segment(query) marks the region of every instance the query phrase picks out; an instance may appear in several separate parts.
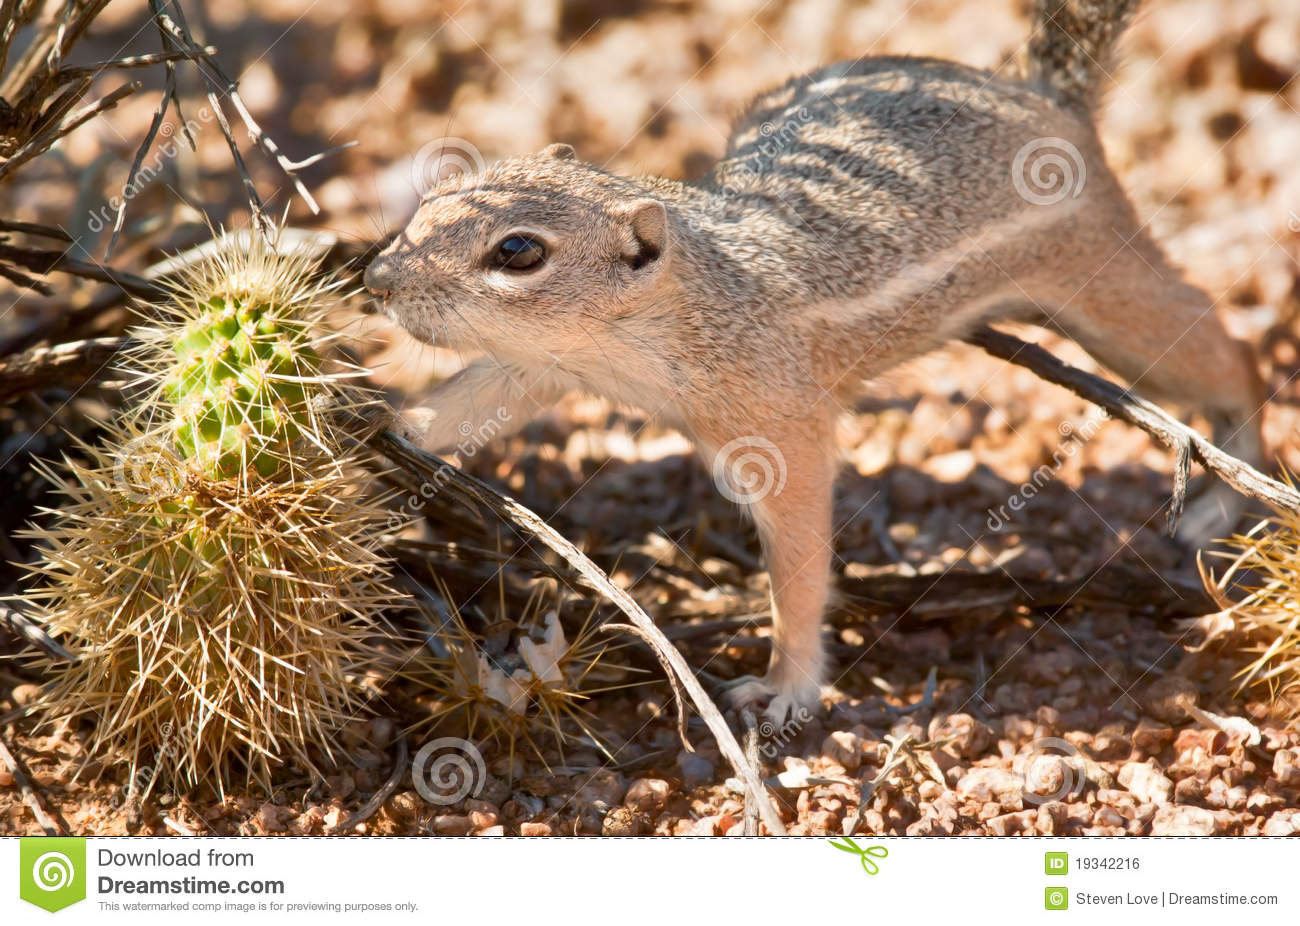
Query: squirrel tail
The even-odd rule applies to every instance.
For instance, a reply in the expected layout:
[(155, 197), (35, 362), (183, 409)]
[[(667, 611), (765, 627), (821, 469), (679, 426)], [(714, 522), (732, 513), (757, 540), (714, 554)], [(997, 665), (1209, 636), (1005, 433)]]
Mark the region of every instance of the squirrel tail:
[(1028, 78), (1050, 91), (1067, 107), (1089, 112), (1097, 105), (1101, 84), (1119, 38), (1139, 5), (1140, 0), (1035, 0), (1034, 27), (1028, 46)]

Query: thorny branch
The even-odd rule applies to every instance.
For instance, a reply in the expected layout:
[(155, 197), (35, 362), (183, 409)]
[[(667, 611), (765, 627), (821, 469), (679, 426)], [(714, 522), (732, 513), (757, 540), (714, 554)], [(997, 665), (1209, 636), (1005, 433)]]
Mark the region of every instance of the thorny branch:
[[(353, 146), (355, 142), (346, 143), (297, 162), (290, 160), (253, 117), (238, 91), (238, 83), (225, 72), (210, 53), (197, 45), (188, 30), (182, 10), (176, 0), (150, 0), (152, 14), (166, 42), (177, 52), (186, 54), (194, 59), (210, 88), (208, 95), (244, 180), (246, 188), (251, 188), (252, 184), (220, 107), (219, 93), (231, 102), (243, 123), (251, 141), (266, 153), (289, 179), (297, 192), (314, 214), (320, 214), (319, 206), (299, 176), (299, 172), (329, 155)], [(261, 205), (254, 190), (249, 200), (260, 209)]]

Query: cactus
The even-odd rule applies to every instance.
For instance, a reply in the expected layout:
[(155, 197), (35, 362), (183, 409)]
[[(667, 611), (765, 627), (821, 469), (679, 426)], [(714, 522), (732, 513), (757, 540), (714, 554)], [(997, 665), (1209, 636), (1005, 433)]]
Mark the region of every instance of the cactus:
[(321, 314), (338, 281), (322, 275), (309, 257), (279, 254), (263, 240), (224, 235), (211, 258), (186, 274), (144, 329), (133, 362), (152, 385), (138, 406), (126, 410), (100, 446), (82, 448), (85, 459), (43, 469), (65, 500), (49, 526), (30, 529), (44, 553), (29, 569), (36, 581), (25, 597), (28, 606), (80, 659), (69, 667), (37, 656), (40, 670), (53, 679), (37, 706), (48, 725), (79, 718), (94, 721), (86, 756), (124, 760), (136, 791), (209, 783), (222, 793), (235, 775), (258, 781), (269, 792), (273, 768), (287, 761), (318, 776), (337, 758), (331, 745), (340, 726), (366, 709), (364, 677), (384, 664), (391, 635), (379, 613), (404, 598), (391, 590), (379, 540), (387, 533), (389, 514), (355, 479), (360, 460), (336, 432), (333, 415), (374, 400), (345, 381), (361, 372), (330, 359)]
[(431, 722), (455, 721), (470, 739), (484, 738), (506, 748), (512, 760), (521, 741), (538, 757), (544, 759), (548, 744), (562, 751), (568, 742), (601, 743), (602, 737), (591, 727), (595, 718), (584, 704), (596, 693), (629, 686), (624, 677), (633, 670), (606, 661), (611, 650), (619, 648), (600, 638), (594, 608), (569, 642), (555, 609), (546, 607), (548, 597), (540, 586), (520, 613), (504, 619), (515, 628), (503, 647), (499, 638), (491, 645), (472, 629), (444, 585), (434, 577), (447, 608), (443, 615), (426, 614), (430, 634), (425, 644), (405, 661), (402, 673), (431, 697), (428, 718), (415, 725), (416, 729)]
[[(1201, 572), (1209, 592), (1222, 609), (1215, 617), (1219, 619), (1202, 648), (1210, 644), (1235, 650), (1235, 655), (1248, 658), (1237, 674), (1236, 695), (1253, 688), (1266, 696), (1273, 712), (1292, 722), (1300, 718), (1300, 532), (1300, 512), (1280, 510), (1245, 533), (1223, 541), (1228, 550), (1219, 555), (1232, 561), (1217, 578), (1201, 563)], [(1244, 586), (1245, 596), (1238, 598), (1232, 594), (1238, 586)], [(1295, 485), (1291, 475), (1283, 473), (1288, 485)]]
[(144, 406), (152, 420), (164, 409), (171, 443), (206, 479), (274, 478), (284, 464), (292, 462), (294, 445), (301, 440), (326, 449), (333, 441), (315, 408), (342, 399), (337, 381), (365, 373), (356, 369), (326, 374), (323, 348), (330, 339), (321, 321), (327, 298), (340, 282), (319, 273), (318, 261), (304, 252), (280, 254), (263, 237), (223, 236), (209, 259), (185, 271), (172, 288), (172, 298), (155, 309), (157, 325), (137, 330), (145, 349), (136, 355), (155, 390)]
[(264, 477), (272, 476), (288, 454), (288, 448), (308, 419), (307, 393), (302, 380), (313, 375), (318, 363), (301, 325), (277, 315), (275, 306), (246, 298), (213, 296), (203, 307), (206, 311), (188, 324), (174, 343), (175, 363), (163, 382), (164, 393), (174, 410), (172, 426), (178, 446), (212, 478), (230, 478), (251, 468)]

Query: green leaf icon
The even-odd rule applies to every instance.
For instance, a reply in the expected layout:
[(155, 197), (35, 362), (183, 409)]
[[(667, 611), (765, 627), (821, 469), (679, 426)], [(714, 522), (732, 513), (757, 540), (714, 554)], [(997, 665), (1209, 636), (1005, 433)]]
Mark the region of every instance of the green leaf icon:
[(84, 838), (66, 837), (25, 837), (20, 840), (19, 867), (20, 898), (50, 912), (56, 912), (84, 899), (86, 895), (86, 847)]

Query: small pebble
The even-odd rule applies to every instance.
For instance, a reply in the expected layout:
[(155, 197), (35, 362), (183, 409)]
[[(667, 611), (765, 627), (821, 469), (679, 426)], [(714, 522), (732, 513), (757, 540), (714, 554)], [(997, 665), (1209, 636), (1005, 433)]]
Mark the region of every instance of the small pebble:
[(1219, 831), (1219, 822), (1211, 811), (1201, 808), (1176, 805), (1165, 805), (1157, 810), (1152, 821), (1151, 836), (1210, 836)]
[(1157, 680), (1147, 687), (1142, 699), (1144, 707), (1151, 716), (1166, 723), (1175, 724), (1185, 722), (1188, 716), (1185, 707), (1187, 703), (1196, 703), (1198, 693), (1196, 688), (1188, 679), (1175, 675), (1169, 675)]
[(629, 787), (623, 802), (630, 807), (652, 816), (656, 816), (663, 812), (671, 792), (671, 788), (668, 782), (661, 779), (653, 779), (648, 778), (635, 780)]
[(469, 817), (465, 815), (443, 814), (435, 817), (433, 821), (434, 832), (446, 836), (465, 836), (471, 831), (472, 823)]
[(862, 759), (862, 741), (857, 735), (850, 731), (836, 731), (829, 734), (822, 743), (821, 751), (824, 756), (840, 765), (848, 772), (856, 771), (860, 766)]
[(715, 772), (713, 764), (698, 753), (683, 752), (678, 755), (677, 763), (680, 770), (684, 788), (690, 790), (711, 783), (715, 780)]
[(1163, 774), (1153, 760), (1144, 763), (1132, 762), (1125, 763), (1120, 769), (1118, 780), (1138, 801), (1160, 805), (1168, 804), (1173, 794), (1174, 783)]
[(601, 827), (602, 834), (606, 836), (638, 836), (647, 835), (653, 832), (653, 822), (646, 814), (628, 807), (620, 806), (613, 809), (604, 817)]
[(1284, 748), (1277, 751), (1274, 757), (1272, 772), (1274, 776), (1283, 787), (1300, 787), (1300, 751), (1288, 748)]

